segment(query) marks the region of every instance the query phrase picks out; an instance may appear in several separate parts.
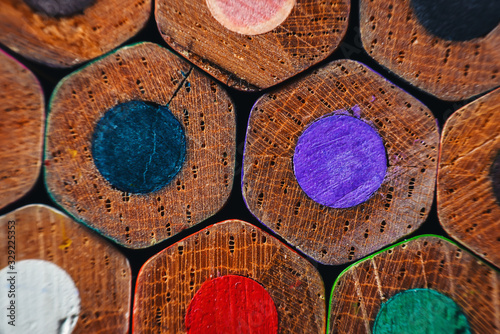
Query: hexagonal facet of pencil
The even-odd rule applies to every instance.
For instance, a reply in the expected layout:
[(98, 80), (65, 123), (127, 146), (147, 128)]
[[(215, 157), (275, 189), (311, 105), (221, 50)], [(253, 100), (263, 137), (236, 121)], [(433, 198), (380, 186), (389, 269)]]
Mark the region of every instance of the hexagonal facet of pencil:
[(460, 0), (451, 1), (443, 0), (413, 0), (409, 1), (389, 0), (360, 0), (360, 33), (363, 46), (367, 53), (383, 66), (411, 84), (443, 100), (452, 101), (467, 99), (485, 92), (500, 85), (499, 67), (500, 17), (500, 2), (496, 0), (480, 0), (476, 1)]
[(496, 302), (500, 297), (498, 287), (499, 273), (458, 246), (442, 237), (427, 235), (413, 238), (398, 244), (358, 262), (349, 267), (338, 277), (333, 287), (327, 333), (358, 333), (362, 332), (378, 334), (392, 333), (492, 333), (496, 332), (498, 308)]
[(146, 262), (138, 274), (133, 319), (134, 333), (144, 333), (160, 331), (164, 333), (220, 333), (224, 332), (245, 333), (323, 333), (325, 329), (324, 285), (318, 271), (306, 260), (273, 237), (254, 226), (240, 220), (230, 220), (213, 225), (190, 236), (165, 249)]
[(142, 43), (133, 46), (125, 47), (65, 78), (56, 89), (51, 100), (45, 156), (45, 172), (47, 188), (53, 199), (77, 219), (115, 241), (129, 248), (144, 248), (163, 240), (209, 217), (221, 208), (227, 199), (232, 188), (235, 156), (235, 117), (232, 103), (226, 93), (218, 85), (166, 50), (152, 43)]
[(160, 33), (167, 43), (174, 49), (189, 60), (222, 82), (239, 90), (250, 91), (262, 89), (275, 85), (301, 72), (330, 55), (339, 45), (346, 31), (350, 9), (350, 1), (342, 0), (331, 2), (284, 0), (158, 0), (156, 4), (155, 16)]
[(24, 66), (0, 50), (0, 86), (5, 88), (0, 91), (0, 158), (2, 162), (0, 166), (0, 209), (24, 196), (34, 185), (40, 173), (42, 161), (42, 151), (45, 113), (43, 91), (36, 77)]
[(152, 0), (123, 0), (119, 1), (107, 0), (22, 0), (18, 1), (0, 1), (0, 42), (14, 51), (29, 59), (54, 67), (70, 67), (103, 55), (117, 47), (140, 31), (146, 24), (151, 13)]
[(437, 182), (437, 204), (439, 220), (444, 229), (455, 239), (485, 259), (491, 261), (495, 266), (500, 267), (500, 114), (499, 110), (500, 102), (500, 88), (457, 110), (446, 122), (443, 131), (440, 149), (440, 161)]
[(436, 120), (424, 105), (362, 64), (349, 60), (340, 60), (329, 64), (310, 75), (277, 91), (264, 95), (253, 107), (249, 121), (243, 163), (242, 189), (247, 206), (256, 217), (293, 245), (317, 261), (328, 264), (341, 264), (357, 259), (390, 244), (417, 229), (427, 216), (433, 200), (439, 138)]
[(0, 257), (0, 277), (12, 291), (0, 299), (0, 304), (9, 316), (0, 323), (0, 332), (17, 334), (32, 333), (94, 333), (102, 331), (124, 333), (129, 329), (129, 313), (131, 298), (131, 271), (127, 258), (105, 240), (92, 231), (54, 209), (44, 205), (29, 205), (0, 217), (0, 239), (6, 241), (0, 244), (0, 249), (6, 256)]

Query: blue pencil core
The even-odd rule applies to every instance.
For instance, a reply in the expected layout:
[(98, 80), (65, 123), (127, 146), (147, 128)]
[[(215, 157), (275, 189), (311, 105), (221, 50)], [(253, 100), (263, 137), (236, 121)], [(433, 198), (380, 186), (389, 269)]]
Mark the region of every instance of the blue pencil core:
[(167, 107), (154, 105), (139, 101), (131, 101), (116, 106), (108, 110), (98, 122), (94, 130), (92, 141), (92, 154), (97, 169), (110, 184), (120, 190), (131, 193), (148, 193), (156, 191), (167, 185), (177, 174), (181, 170), (186, 154), (186, 140), (184, 130), (179, 122)]
[(500, 22), (500, 1), (496, 0), (476, 0), (472, 1), (468, 0), (411, 0), (412, 8), (421, 24), (425, 27), (428, 32), (442, 39), (454, 41), (467, 41), (485, 36), (495, 28)]

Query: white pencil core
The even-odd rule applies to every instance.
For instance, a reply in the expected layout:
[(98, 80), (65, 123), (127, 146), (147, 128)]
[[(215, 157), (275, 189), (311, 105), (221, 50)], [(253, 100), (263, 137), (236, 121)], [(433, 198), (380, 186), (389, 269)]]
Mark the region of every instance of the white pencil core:
[[(1, 309), (14, 316), (8, 317), (0, 322), (0, 333), (28, 333), (67, 334), (71, 333), (76, 325), (80, 312), (80, 299), (79, 292), (71, 276), (64, 270), (52, 262), (35, 259), (17, 261), (13, 269), (8, 266), (0, 270), (0, 277), (3, 295), (7, 296), (10, 292), (9, 298), (0, 298)], [(14, 320), (15, 326), (8, 322)]]

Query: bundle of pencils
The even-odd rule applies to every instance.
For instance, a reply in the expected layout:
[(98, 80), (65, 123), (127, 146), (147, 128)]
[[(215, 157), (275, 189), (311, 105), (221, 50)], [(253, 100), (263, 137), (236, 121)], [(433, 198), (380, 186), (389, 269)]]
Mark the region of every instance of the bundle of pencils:
[(0, 333), (451, 333), (497, 333), (500, 329), (499, 283), (500, 249), (500, 2), (496, 1), (308, 0), (125, 0), (5, 0), (0, 2), (0, 241), (1, 310)]

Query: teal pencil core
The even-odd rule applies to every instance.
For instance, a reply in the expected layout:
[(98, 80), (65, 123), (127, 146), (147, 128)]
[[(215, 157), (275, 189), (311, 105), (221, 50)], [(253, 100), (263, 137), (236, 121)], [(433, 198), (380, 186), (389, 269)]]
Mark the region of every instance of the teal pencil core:
[(131, 101), (116, 106), (107, 111), (97, 124), (94, 130), (92, 141), (92, 153), (95, 164), (102, 176), (118, 189), (130, 193), (148, 193), (156, 191), (167, 185), (178, 173), (181, 169), (186, 156), (186, 140), (184, 130), (179, 122), (166, 106), (156, 106), (139, 101)]
[(467, 320), (464, 314), (457, 304), (450, 298), (432, 289), (411, 289), (397, 294), (388, 301), (382, 305), (374, 323), (373, 334), (405, 333), (410, 334), (439, 334), (443, 333), (466, 334), (470, 334), (470, 328)]

